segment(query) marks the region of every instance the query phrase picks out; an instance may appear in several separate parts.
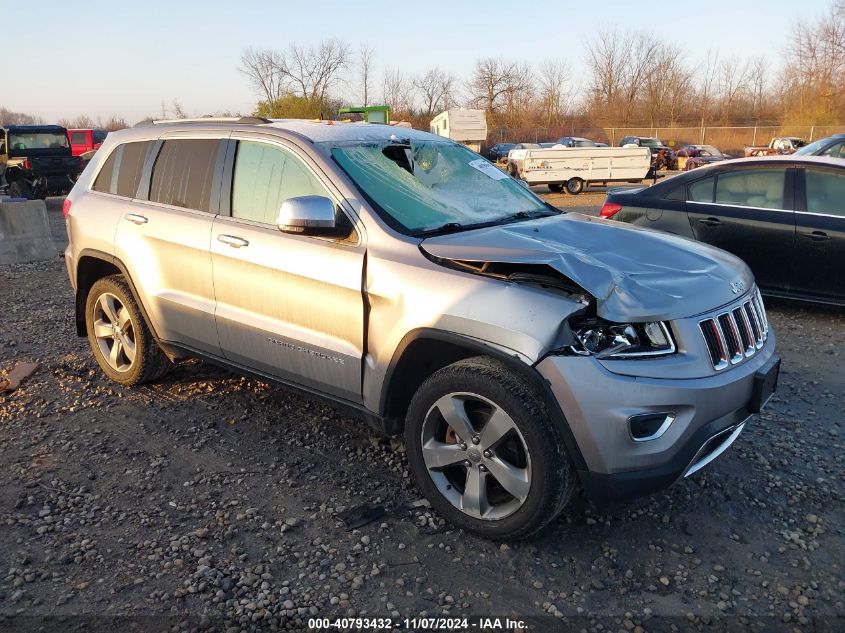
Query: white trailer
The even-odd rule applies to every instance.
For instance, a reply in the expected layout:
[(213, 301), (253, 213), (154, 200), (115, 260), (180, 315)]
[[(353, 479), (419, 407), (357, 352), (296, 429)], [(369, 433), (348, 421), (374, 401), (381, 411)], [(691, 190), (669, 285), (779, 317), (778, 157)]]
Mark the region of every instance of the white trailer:
[(433, 118), (430, 123), (430, 132), (450, 139), (463, 144), (474, 151), (479, 152), (482, 144), (487, 139), (487, 124), (484, 110), (456, 108), (444, 111)]
[(600, 183), (605, 185), (610, 182), (639, 182), (651, 176), (651, 153), (649, 148), (632, 147), (608, 147), (574, 148), (557, 146), (549, 149), (530, 149), (512, 150), (508, 157), (508, 168), (512, 176), (523, 180), (530, 185), (547, 184), (552, 191), (558, 192), (564, 189), (571, 194), (579, 194), (587, 185)]

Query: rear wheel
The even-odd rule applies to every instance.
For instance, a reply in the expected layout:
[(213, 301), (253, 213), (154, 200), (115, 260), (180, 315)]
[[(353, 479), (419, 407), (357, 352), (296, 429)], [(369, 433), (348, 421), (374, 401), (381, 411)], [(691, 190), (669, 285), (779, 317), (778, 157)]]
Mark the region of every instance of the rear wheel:
[(24, 198), (28, 200), (34, 199), (32, 189), (28, 183), (24, 180), (19, 178), (10, 183), (8, 189), (9, 195), (14, 198)]
[(88, 339), (97, 362), (106, 375), (115, 382), (127, 386), (153, 381), (166, 373), (170, 364), (149, 331), (127, 283), (122, 276), (115, 275), (100, 279), (94, 283), (87, 297), (85, 314)]
[(560, 193), (563, 189), (563, 184), (561, 183), (552, 183), (548, 184), (550, 191), (557, 193)]
[(408, 413), (405, 432), (409, 463), (418, 485), (437, 511), (457, 526), (486, 538), (519, 539), (535, 533), (555, 517), (570, 498), (575, 484), (574, 472), (559, 436), (553, 427), (543, 398), (532, 385), (499, 361), (484, 356), (457, 362), (436, 372), (426, 380), (413, 397)]
[(582, 192), (584, 188), (584, 181), (578, 177), (569, 179), (566, 183), (566, 190), (568, 194), (576, 195)]

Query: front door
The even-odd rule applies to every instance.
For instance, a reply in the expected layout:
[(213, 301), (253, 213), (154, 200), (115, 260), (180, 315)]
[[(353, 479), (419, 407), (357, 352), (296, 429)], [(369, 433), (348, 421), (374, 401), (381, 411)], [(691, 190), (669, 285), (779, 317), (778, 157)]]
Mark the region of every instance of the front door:
[(283, 233), (275, 226), (279, 209), (284, 199), (306, 195), (323, 195), (337, 202), (341, 196), (331, 193), (306, 155), (297, 149), (275, 143), (242, 139), (236, 142), (229, 214), (217, 217), (212, 228), (211, 252), (216, 303), (216, 319), (223, 355), (233, 362), (294, 383), (355, 402), (361, 402), (361, 370), (364, 330), (364, 306), (362, 287), (364, 247), (348, 216), (337, 206), (338, 223), (348, 228), (347, 234), (331, 239)]
[(783, 167), (765, 168), (734, 169), (696, 181), (688, 185), (687, 210), (691, 227), (696, 239), (723, 249), (736, 255), (746, 262), (754, 274), (758, 285), (766, 290), (787, 291), (791, 276), (791, 261), (795, 238), (795, 220), (792, 201), (793, 195), (793, 170)]
[(803, 175), (805, 196), (799, 196), (796, 218), (796, 247), (793, 270), (793, 288), (796, 293), (822, 299), (845, 300), (845, 169), (814, 167), (799, 171), (799, 178)]

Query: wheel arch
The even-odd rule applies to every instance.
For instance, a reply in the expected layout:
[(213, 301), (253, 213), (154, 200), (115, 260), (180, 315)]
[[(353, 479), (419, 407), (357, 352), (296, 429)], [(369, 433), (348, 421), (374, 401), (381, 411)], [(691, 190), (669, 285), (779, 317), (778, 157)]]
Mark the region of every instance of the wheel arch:
[(104, 252), (92, 249), (82, 249), (77, 260), (76, 274), (75, 315), (77, 336), (86, 337), (85, 308), (87, 298), (91, 288), (96, 281), (104, 277), (119, 274), (125, 279), (131, 291), (134, 300), (148, 328), (156, 341), (160, 340), (136, 289), (132, 279), (125, 265), (116, 257)]
[(399, 434), (403, 431), (407, 409), (411, 399), (425, 379), (439, 369), (460, 360), (476, 356), (492, 357), (523, 377), (532, 385), (536, 387), (546, 402), (554, 424), (560, 431), (566, 450), (577, 471), (585, 470), (586, 464), (571, 430), (547, 382), (536, 369), (519, 358), (482, 341), (458, 334), (434, 329), (423, 328), (409, 332), (398, 345), (386, 373), (380, 398), (379, 411), (385, 433), (389, 435)]

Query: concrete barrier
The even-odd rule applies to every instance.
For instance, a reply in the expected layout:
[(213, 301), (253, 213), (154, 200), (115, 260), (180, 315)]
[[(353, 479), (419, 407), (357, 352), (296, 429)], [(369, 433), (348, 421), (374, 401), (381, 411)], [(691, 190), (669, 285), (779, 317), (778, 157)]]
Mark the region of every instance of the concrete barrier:
[(57, 256), (58, 251), (52, 239), (48, 222), (46, 204), (40, 200), (19, 202), (0, 202), (0, 265), (53, 258)]

